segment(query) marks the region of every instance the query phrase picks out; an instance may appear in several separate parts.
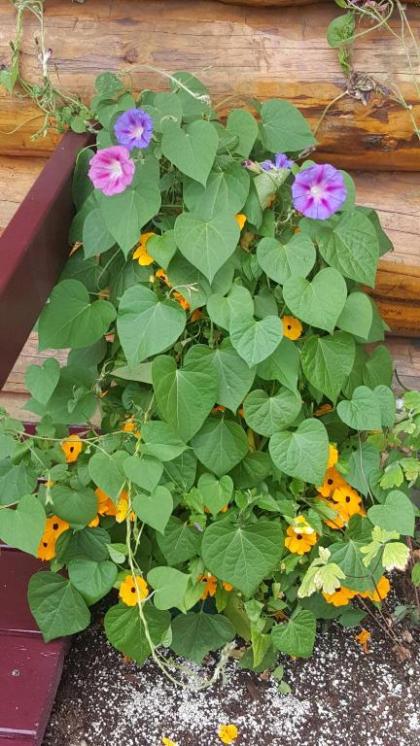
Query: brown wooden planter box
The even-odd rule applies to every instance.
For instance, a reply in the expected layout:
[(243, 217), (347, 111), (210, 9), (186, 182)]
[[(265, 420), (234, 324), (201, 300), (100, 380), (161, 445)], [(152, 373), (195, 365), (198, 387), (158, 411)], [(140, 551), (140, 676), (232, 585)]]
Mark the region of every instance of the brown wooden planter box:
[[(62, 140), (0, 239), (0, 387), (2, 387), (68, 257), (68, 233), (73, 214), (71, 183), (75, 157), (79, 149), (89, 142), (89, 137), (68, 134)], [(27, 605), (26, 592), (28, 579), (42, 564), (30, 556), (0, 545), (0, 746), (41, 746), (61, 674), (65, 655), (69, 645), (68, 637), (45, 644)]]

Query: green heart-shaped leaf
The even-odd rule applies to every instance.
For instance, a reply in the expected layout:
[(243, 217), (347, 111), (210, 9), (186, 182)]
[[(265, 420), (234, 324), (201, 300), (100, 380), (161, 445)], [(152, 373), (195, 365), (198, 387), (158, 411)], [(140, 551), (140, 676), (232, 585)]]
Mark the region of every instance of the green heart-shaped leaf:
[(294, 477), (313, 484), (320, 484), (323, 479), (327, 465), (328, 455), (328, 435), (324, 425), (317, 419), (307, 419), (300, 424), (296, 431), (277, 432), (270, 438), (269, 451), (272, 459), (277, 468), (289, 476)]
[(210, 371), (205, 372), (195, 365), (193, 361), (183, 368), (177, 368), (174, 358), (169, 356), (160, 356), (153, 361), (152, 370), (153, 384), (157, 402), (162, 418), (169, 423), (185, 442), (189, 441), (201, 427), (216, 401), (217, 391), (217, 382)]
[(234, 347), (242, 359), (247, 363), (249, 367), (253, 367), (267, 358), (274, 352), (281, 342), (283, 333), (282, 325), (280, 319), (276, 316), (267, 316), (260, 321), (256, 321), (252, 318), (235, 317), (231, 322), (230, 329), (231, 335), (230, 339)]
[(91, 303), (88, 291), (82, 283), (76, 280), (68, 279), (61, 282), (53, 289), (49, 301), (42, 311), (38, 326), (40, 351), (50, 347), (57, 349), (70, 347), (75, 348), (82, 348), (91, 345), (106, 333), (116, 314), (114, 306), (107, 301), (98, 300)]
[(359, 386), (354, 390), (351, 401), (345, 400), (341, 401), (337, 406), (337, 412), (341, 420), (347, 425), (355, 430), (376, 430), (382, 427), (381, 409), (374, 392), (366, 386)]
[(375, 525), (388, 531), (396, 531), (400, 534), (410, 536), (414, 536), (415, 516), (415, 509), (412, 502), (402, 491), (394, 490), (388, 494), (384, 504), (371, 506), (368, 511), (368, 519)]
[(238, 162), (233, 162), (225, 169), (211, 172), (205, 188), (195, 181), (187, 182), (184, 188), (183, 197), (188, 210), (193, 211), (203, 217), (210, 217), (219, 212), (229, 212), (233, 214), (240, 212), (248, 196), (250, 178), (248, 173)]
[(183, 573), (176, 569), (166, 566), (156, 567), (149, 571), (147, 578), (149, 583), (155, 591), (153, 598), (156, 608), (163, 610), (168, 610), (172, 608), (178, 608), (184, 611), (184, 598), (190, 578), (190, 575)]
[(15, 509), (4, 508), (0, 510), (0, 537), (2, 541), (11, 546), (22, 551), (36, 556), (39, 544), (43, 534), (45, 525), (46, 518), (44, 508), (34, 495), (26, 495), (21, 498), (19, 503)]
[[(151, 654), (150, 644), (146, 635), (143, 623), (140, 618), (137, 606), (129, 607), (124, 604), (120, 603), (113, 606), (107, 611), (104, 621), (105, 632), (110, 643), (120, 652), (136, 661), (141, 666)], [(150, 638), (154, 646), (159, 646), (170, 628), (171, 617), (168, 611), (161, 611), (151, 604), (146, 603), (143, 610)]]
[(60, 366), (57, 360), (53, 358), (48, 358), (41, 366), (35, 365), (28, 366), (25, 375), (25, 384), (32, 397), (43, 404), (47, 403), (55, 390), (60, 378)]
[(259, 243), (257, 249), (257, 258), (259, 264), (268, 277), (280, 284), (284, 284), (290, 277), (295, 276), (306, 277), (309, 273), (314, 265), (316, 258), (316, 251), (313, 243), (309, 237), (304, 234), (297, 234), (288, 242), (283, 244), (272, 238), (263, 238)]
[(162, 486), (158, 486), (150, 496), (143, 493), (135, 495), (132, 502), (133, 508), (139, 519), (153, 528), (163, 534), (173, 510), (173, 502), (172, 495), (166, 487)]
[(178, 615), (174, 620), (172, 626), (173, 637), (171, 646), (175, 653), (195, 662), (200, 663), (209, 651), (218, 649), (234, 638), (235, 630), (231, 622), (224, 615), (208, 614), (201, 612), (190, 612), (185, 615)]
[(214, 523), (205, 530), (202, 545), (202, 554), (205, 565), (208, 570), (219, 578), (230, 583), (248, 597), (252, 595), (258, 586), (279, 562), (283, 547), (283, 535), (281, 527), (278, 523), (262, 520), (242, 525), (235, 525), (229, 517)]
[(284, 299), (291, 312), (301, 320), (313, 326), (332, 332), (345, 304), (347, 293), (346, 283), (341, 274), (335, 269), (328, 267), (320, 271), (311, 282), (302, 277), (290, 277), (284, 285), (283, 290)]
[(271, 633), (271, 638), (275, 647), (281, 652), (291, 656), (307, 658), (311, 656), (314, 646), (316, 631), (316, 619), (314, 615), (311, 611), (302, 609), (297, 609), (286, 623), (279, 624), (274, 626)]
[(352, 370), (355, 356), (355, 344), (353, 338), (345, 332), (337, 332), (332, 335), (319, 337), (315, 336), (310, 337), (303, 345), (301, 356), (302, 369), (306, 378), (315, 388), (323, 393), (335, 403), (339, 393)]
[(227, 473), (242, 460), (248, 451), (248, 443), (246, 435), (242, 427), (237, 423), (222, 417), (210, 417), (193, 439), (191, 444), (195, 454), (204, 466), (219, 476)]
[(82, 596), (69, 580), (55, 573), (42, 571), (37, 573), (30, 578), (28, 589), (28, 600), (31, 611), (43, 635), (45, 641), (48, 642), (56, 638), (74, 634), (86, 628), (90, 622), (90, 612)]
[(169, 300), (159, 300), (155, 293), (141, 285), (137, 284), (127, 289), (120, 301), (117, 329), (123, 349), (129, 363), (134, 365), (170, 347), (180, 336), (185, 326), (186, 320), (185, 313), (177, 302)]
[(209, 121), (197, 120), (183, 129), (176, 124), (166, 125), (161, 144), (163, 155), (183, 173), (205, 186), (216, 155), (218, 144), (218, 136), (214, 127)]
[(157, 487), (163, 472), (163, 464), (157, 459), (150, 456), (142, 455), (134, 455), (126, 458), (123, 464), (123, 469), (126, 476), (138, 486), (148, 492), (152, 492)]
[(203, 503), (210, 511), (215, 516), (221, 509), (229, 503), (232, 498), (234, 485), (230, 476), (225, 475), (218, 479), (213, 475), (207, 473), (200, 476), (197, 487), (203, 498)]
[(278, 430), (281, 430), (293, 423), (300, 411), (302, 406), (302, 401), (300, 395), (283, 387), (277, 394), (270, 396), (263, 390), (253, 390), (246, 398), (244, 402), (244, 414), (247, 424), (256, 432), (265, 436), (270, 436)]
[(337, 322), (337, 326), (341, 329), (364, 339), (368, 338), (373, 319), (373, 308), (372, 303), (368, 296), (364, 293), (357, 291), (352, 293), (347, 297), (345, 305)]
[(177, 217), (175, 224), (175, 238), (178, 248), (188, 261), (195, 267), (212, 283), (217, 271), (224, 265), (234, 252), (238, 242), (240, 233), (238, 225), (232, 213), (219, 212), (210, 218), (204, 218), (192, 213), (183, 213)]

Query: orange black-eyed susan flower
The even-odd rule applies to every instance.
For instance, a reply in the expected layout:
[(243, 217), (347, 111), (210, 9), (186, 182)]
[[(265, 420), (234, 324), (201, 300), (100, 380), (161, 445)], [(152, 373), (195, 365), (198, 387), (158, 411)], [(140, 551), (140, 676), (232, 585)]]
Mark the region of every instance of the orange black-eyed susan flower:
[(358, 642), (364, 652), (367, 653), (369, 652), (369, 642), (371, 638), (371, 634), (367, 629), (363, 628), (362, 628), (361, 632), (355, 637), (356, 642)]
[(55, 515), (54, 515), (47, 518), (44, 533), (45, 535), (49, 534), (57, 540), (60, 535), (70, 528), (70, 524), (66, 521), (62, 519)]
[(233, 585), (225, 581), (223, 581), (222, 584), (223, 589), (228, 592), (234, 591), (233, 590)]
[(292, 316), (285, 315), (281, 318), (283, 329), (283, 335), (289, 339), (294, 341), (300, 338), (302, 334), (303, 328), (302, 324), (299, 319)]
[(367, 598), (374, 602), (378, 603), (384, 600), (388, 595), (391, 589), (391, 585), (389, 580), (386, 576), (382, 576), (376, 584), (375, 590), (368, 591), (359, 593), (362, 598)]
[(152, 236), (157, 235), (153, 232), (147, 232), (141, 235), (139, 244), (133, 254), (133, 260), (137, 260), (140, 266), (149, 266), (154, 262), (154, 258), (148, 253), (147, 248), (147, 244), (149, 240)]
[(294, 520), (292, 525), (288, 526), (286, 534), (285, 545), (290, 552), (294, 554), (302, 555), (310, 551), (317, 541), (317, 535), (313, 528), (309, 525), (304, 516), (297, 516)]
[(209, 573), (204, 573), (199, 579), (203, 586), (203, 590), (202, 594), (200, 598), (204, 600), (209, 597), (213, 597), (216, 593), (217, 587), (217, 578)]
[(245, 214), (239, 213), (234, 216), (239, 227), (240, 231), (242, 231), (247, 219)]
[(124, 604), (128, 606), (136, 606), (139, 597), (142, 600), (146, 599), (149, 594), (149, 589), (145, 580), (140, 576), (136, 576), (128, 575), (122, 582), (119, 589), (119, 597)]
[(76, 434), (72, 434), (62, 441), (61, 440), (60, 446), (65, 455), (66, 461), (67, 463), (71, 463), (76, 462), (83, 448), (83, 443), (80, 437)]
[(122, 432), (132, 433), (136, 436), (134, 437), (140, 438), (141, 436), (141, 430), (139, 430), (137, 425), (134, 419), (132, 418), (128, 418), (130, 419), (125, 420), (121, 427)]
[(336, 589), (334, 593), (330, 594), (323, 592), (322, 594), (325, 600), (329, 603), (337, 607), (342, 606), (348, 605), (351, 599), (357, 595), (357, 592), (350, 589), (344, 586), (340, 586), (340, 587)]
[(222, 743), (228, 745), (234, 744), (238, 737), (239, 733), (237, 726), (233, 724), (220, 724), (217, 731), (218, 736)]
[(37, 552), (37, 556), (40, 560), (45, 561), (49, 561), (53, 559), (56, 555), (56, 540), (54, 536), (50, 534), (44, 534), (39, 544)]
[(342, 516), (348, 520), (352, 515), (359, 514), (362, 512), (361, 498), (358, 492), (347, 484), (335, 490), (334, 491), (331, 499)]
[(115, 516), (116, 512), (116, 507), (114, 503), (110, 497), (102, 490), (102, 489), (98, 488), (94, 491), (97, 497), (97, 511), (99, 515), (108, 515)]
[(342, 475), (333, 467), (328, 469), (325, 474), (323, 483), (317, 487), (318, 492), (324, 497), (330, 497), (336, 489), (346, 486), (346, 482)]
[(327, 468), (331, 468), (335, 466), (338, 461), (338, 459), (339, 455), (338, 450), (334, 445), (330, 443), (329, 445), (328, 456)]

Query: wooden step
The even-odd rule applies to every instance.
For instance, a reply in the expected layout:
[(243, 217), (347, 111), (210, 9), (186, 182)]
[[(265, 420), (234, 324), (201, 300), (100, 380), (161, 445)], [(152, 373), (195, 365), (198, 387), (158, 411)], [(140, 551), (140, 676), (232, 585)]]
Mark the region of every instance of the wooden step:
[(0, 746), (41, 746), (44, 733), (49, 718), (62, 670), (64, 658), (69, 646), (69, 639), (59, 639), (47, 644), (43, 642), (42, 637), (29, 610), (26, 597), (28, 580), (33, 573), (41, 569), (41, 563), (30, 556), (0, 545)]
[[(245, 104), (249, 99), (285, 98), (297, 105), (315, 127), (326, 106), (346, 89), (346, 82), (337, 60), (337, 52), (327, 46), (326, 35), (327, 24), (341, 12), (333, 3), (317, 3), (304, 7), (256, 7), (187, 0), (146, 0), (142, 2), (93, 0), (81, 4), (50, 0), (45, 6), (46, 41), (52, 52), (50, 69), (54, 84), (87, 100), (92, 93), (95, 77), (104, 70), (127, 73), (136, 88), (167, 88), (167, 79), (146, 66), (165, 71), (190, 70), (208, 84), (215, 103), (224, 102), (219, 112)], [(318, 133), (320, 142), (319, 157), (348, 168), (420, 170), (420, 150), (408, 112), (390, 98), (374, 93), (366, 106), (347, 95), (331, 107)], [(420, 118), (420, 103), (413, 86), (405, 53), (399, 41), (383, 27), (358, 39), (354, 55), (354, 69), (388, 86), (395, 85), (412, 107), (411, 116)], [(0, 106), (0, 131), (13, 133), (0, 136), (0, 154), (46, 155), (57, 143), (56, 133), (34, 141), (30, 138), (43, 122), (40, 112), (21, 98), (6, 96)], [(33, 38), (39, 32), (35, 16), (26, 13), (23, 49), (23, 73), (33, 81), (39, 80), (39, 62)], [(9, 61), (9, 40), (14, 37), (15, 11), (12, 3), (0, 3), (0, 62)], [(420, 27), (420, 8), (413, 5), (407, 11), (414, 36)], [(401, 30), (397, 16), (391, 23), (395, 31)]]

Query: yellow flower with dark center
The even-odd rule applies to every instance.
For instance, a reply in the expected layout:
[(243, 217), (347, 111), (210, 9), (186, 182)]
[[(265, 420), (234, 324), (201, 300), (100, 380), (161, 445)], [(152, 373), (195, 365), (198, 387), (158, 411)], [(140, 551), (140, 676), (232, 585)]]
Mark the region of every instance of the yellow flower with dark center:
[(361, 512), (361, 498), (358, 492), (347, 484), (333, 491), (332, 501), (345, 520), (349, 520), (351, 516)]
[(328, 469), (334, 467), (335, 465), (338, 461), (339, 454), (337, 449), (334, 445), (330, 443), (329, 445), (328, 458), (327, 467)]
[(236, 725), (232, 724), (220, 724), (217, 733), (222, 743), (229, 745), (235, 743), (238, 737), (238, 729)]
[(61, 442), (60, 446), (65, 455), (66, 461), (67, 463), (71, 463), (76, 462), (82, 450), (83, 446), (83, 442), (77, 434), (72, 434), (62, 441)]
[(240, 231), (242, 231), (247, 219), (245, 214), (239, 213), (234, 216), (239, 227)]
[(324, 497), (330, 497), (336, 489), (346, 487), (347, 483), (340, 473), (333, 467), (328, 469), (325, 474), (323, 484), (317, 487), (318, 492)]
[(338, 530), (344, 528), (347, 522), (347, 517), (343, 516), (339, 509), (338, 505), (332, 502), (331, 498), (321, 498), (324, 503), (330, 508), (335, 511), (335, 516), (330, 519), (325, 518), (324, 521), (327, 526), (334, 530)]
[(367, 629), (363, 628), (362, 628), (361, 632), (355, 637), (355, 639), (359, 644), (365, 653), (369, 653), (369, 645), (368, 645), (371, 638), (371, 634)]
[(116, 507), (114, 503), (110, 497), (101, 489), (97, 488), (95, 491), (98, 500), (97, 507), (97, 511), (99, 515), (108, 515), (115, 516), (116, 512)]
[(299, 339), (302, 334), (303, 328), (302, 324), (299, 319), (292, 316), (285, 315), (281, 318), (283, 329), (283, 336), (284, 336), (293, 341)]
[(294, 554), (302, 555), (310, 551), (317, 541), (317, 534), (308, 523), (304, 517), (305, 516), (297, 516), (294, 520), (292, 525), (288, 526), (287, 531), (287, 536), (285, 540), (285, 545), (290, 552)]
[(59, 536), (70, 528), (70, 524), (66, 521), (55, 515), (54, 515), (46, 519), (46, 524), (44, 532), (44, 536), (49, 535), (54, 538), (55, 542)]
[(154, 232), (147, 232), (141, 235), (139, 244), (133, 254), (133, 260), (137, 260), (140, 266), (149, 266), (154, 262), (154, 258), (148, 253), (147, 248), (147, 244), (150, 238), (156, 235)]
[(174, 741), (167, 737), (163, 736), (161, 740), (162, 745), (165, 746), (178, 746), (178, 743)]
[(99, 515), (97, 515), (88, 523), (88, 527), (93, 528), (97, 527), (99, 525), (100, 519)]
[(134, 419), (133, 418), (129, 418), (122, 424), (121, 429), (124, 432), (132, 433), (136, 436), (134, 437), (140, 438), (141, 436), (141, 430), (139, 430), (137, 425)]
[(186, 298), (179, 292), (178, 291), (174, 291), (172, 295), (172, 298), (178, 302), (181, 307), (185, 310), (187, 310), (190, 308), (190, 304)]
[(382, 576), (376, 584), (375, 590), (358, 593), (363, 598), (367, 598), (374, 602), (378, 603), (384, 600), (388, 595), (391, 589), (391, 585), (389, 580), (386, 576)]
[(39, 544), (37, 552), (37, 556), (40, 560), (45, 561), (49, 561), (53, 559), (56, 555), (56, 539), (53, 535), (49, 534), (44, 534)]
[(207, 573), (199, 577), (200, 582), (204, 585), (204, 589), (200, 598), (204, 600), (210, 596), (211, 597), (215, 596), (217, 588), (217, 577), (208, 573)]
[(124, 604), (128, 606), (134, 606), (138, 603), (138, 599), (143, 600), (147, 598), (149, 594), (149, 589), (145, 580), (140, 576), (136, 576), (128, 575), (122, 582), (119, 589), (119, 597)]
[[(116, 513), (115, 515), (117, 523), (121, 523), (126, 520), (129, 508), (129, 496), (127, 491), (124, 489), (121, 493), (116, 506)], [(132, 511), (130, 514), (130, 520), (133, 521), (135, 520), (135, 515)]]
[(358, 594), (354, 591), (346, 587), (340, 586), (334, 593), (330, 594), (323, 592), (322, 594), (325, 600), (329, 603), (337, 607), (348, 605), (351, 599)]

